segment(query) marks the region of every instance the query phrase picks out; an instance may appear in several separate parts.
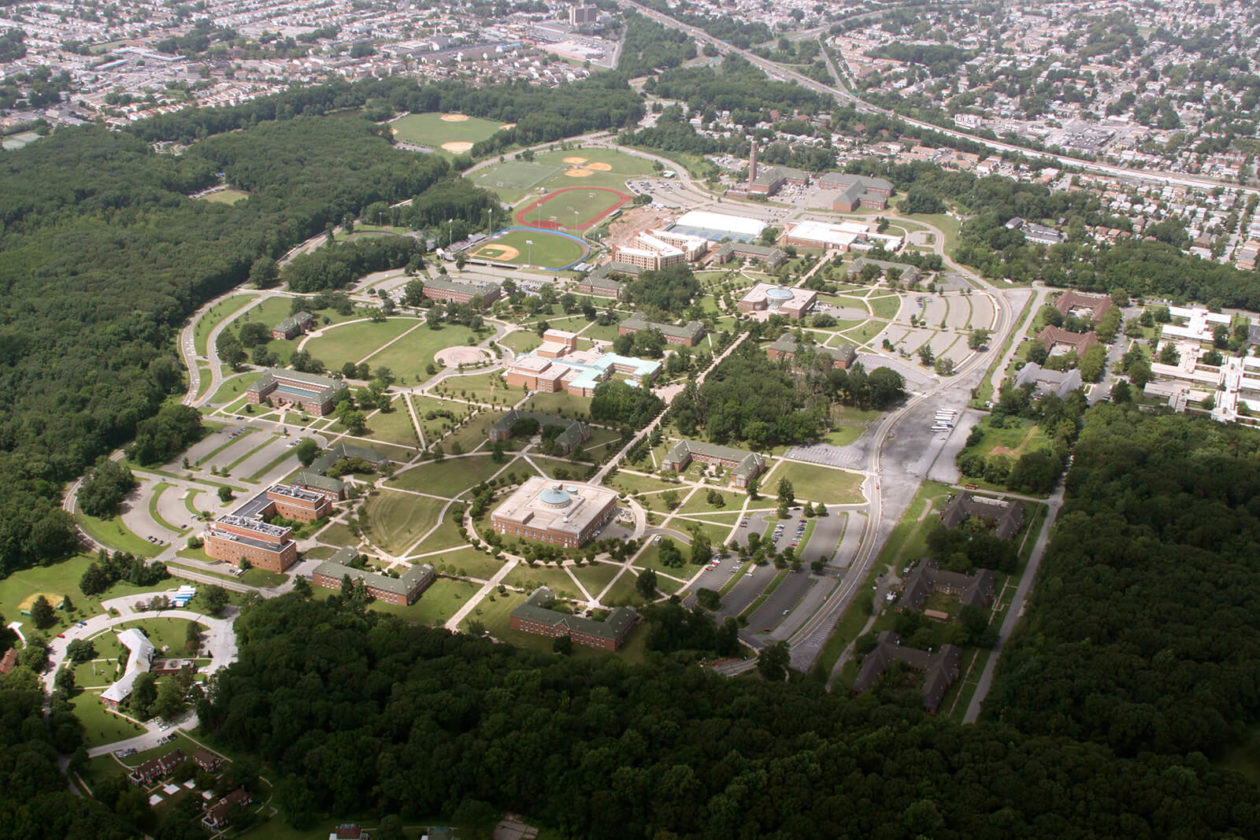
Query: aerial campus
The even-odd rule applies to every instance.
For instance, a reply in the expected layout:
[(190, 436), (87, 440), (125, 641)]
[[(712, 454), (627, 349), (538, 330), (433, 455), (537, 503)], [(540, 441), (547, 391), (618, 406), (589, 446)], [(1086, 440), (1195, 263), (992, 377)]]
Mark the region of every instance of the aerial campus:
[[(0, 278), (15, 278), (0, 317), (0, 351), (15, 418), (0, 425), (8, 525), (0, 530), (0, 697), (16, 723), (5, 750), (33, 750), (60, 784), (15, 794), (51, 814), (91, 803), (27, 830), (0, 808), (0, 836), (319, 837), (854, 836), (886, 821), (888, 837), (1079, 836), (1257, 836), (1260, 709), (1245, 684), (1256, 663), (1254, 463), (1260, 455), (1260, 184), (1255, 167), (1254, 45), (1221, 35), (1219, 65), (1200, 58), (1221, 21), (1247, 33), (1260, 25), (1240, 4), (986, 6), (620, 3), (408, 9), (357, 4), (130, 8), (135, 26), (70, 5), (10, 4), (0, 16)], [(870, 780), (900, 777), (928, 751), (942, 768), (910, 799)], [(776, 785), (806, 753), (827, 770)], [(1039, 766), (1053, 767), (1056, 789), (1030, 805)], [(875, 750), (842, 759), (798, 745), (820, 737), (836, 750)], [(82, 321), (82, 340), (69, 344), (63, 310)], [(1095, 750), (1069, 782), (1073, 749)], [(820, 801), (782, 802), (791, 784)]]

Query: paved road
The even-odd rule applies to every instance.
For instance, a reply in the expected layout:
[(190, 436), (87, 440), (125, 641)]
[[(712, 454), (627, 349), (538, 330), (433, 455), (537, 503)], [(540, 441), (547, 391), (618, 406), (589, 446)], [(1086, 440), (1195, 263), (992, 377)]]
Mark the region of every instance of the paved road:
[(1034, 584), (1051, 531), (1064, 500), (1064, 488), (1062, 482), (1049, 500), (1049, 511), (1031, 554), (1026, 568), (1019, 582), (1014, 596), (1000, 628), (998, 640), (993, 649), (978, 680), (977, 686), (963, 719), (964, 723), (974, 723), (978, 719), (982, 705), (991, 687), (995, 668), (1005, 644), (1010, 637), (1023, 613), (1025, 601)]

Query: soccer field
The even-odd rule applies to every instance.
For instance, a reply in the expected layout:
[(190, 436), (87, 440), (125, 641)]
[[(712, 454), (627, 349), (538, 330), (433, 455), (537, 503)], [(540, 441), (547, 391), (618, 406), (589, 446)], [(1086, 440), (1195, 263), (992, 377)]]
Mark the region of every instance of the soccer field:
[(542, 230), (514, 228), (502, 232), (470, 252), (471, 257), (521, 265), (530, 265), (555, 270), (563, 269), (583, 259), (589, 252), (589, 248), (576, 237)]
[(595, 224), (618, 207), (631, 202), (633, 197), (629, 194), (602, 187), (587, 188), (580, 187), (558, 190), (528, 204), (515, 214), (515, 222), (528, 226), (549, 226), (541, 223), (550, 223), (560, 228), (572, 230), (582, 230)]

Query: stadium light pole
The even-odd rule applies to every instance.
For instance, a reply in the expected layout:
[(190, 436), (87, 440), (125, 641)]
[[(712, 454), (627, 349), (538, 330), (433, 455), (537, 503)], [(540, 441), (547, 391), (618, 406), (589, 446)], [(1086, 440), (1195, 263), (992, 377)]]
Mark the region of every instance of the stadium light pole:
[(533, 240), (526, 240), (526, 243), (529, 248), (528, 253), (529, 254), (528, 259), (530, 265), (532, 266), (532, 250)]

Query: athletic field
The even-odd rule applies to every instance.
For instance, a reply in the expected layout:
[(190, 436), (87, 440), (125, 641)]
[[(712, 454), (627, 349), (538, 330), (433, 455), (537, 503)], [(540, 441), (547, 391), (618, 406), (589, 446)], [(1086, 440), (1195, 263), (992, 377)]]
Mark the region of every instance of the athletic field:
[(540, 197), (546, 192), (572, 187), (601, 187), (625, 192), (627, 179), (652, 173), (651, 163), (611, 149), (595, 148), (581, 148), (538, 154), (533, 161), (509, 160), (476, 172), (471, 177), (478, 186), (494, 191), (506, 202), (514, 204), (529, 196)]
[(528, 265), (553, 270), (562, 270), (582, 260), (589, 252), (589, 247), (576, 237), (558, 232), (520, 228), (508, 228), (498, 233), (469, 252), (470, 257), (520, 265)]
[(633, 195), (604, 187), (571, 187), (554, 191), (526, 205), (516, 212), (514, 218), (517, 223), (525, 226), (554, 229), (583, 230), (594, 225), (618, 208), (632, 201)]
[(468, 152), (474, 143), (488, 138), (506, 126), (493, 121), (457, 114), (424, 113), (408, 115), (390, 124), (390, 128), (396, 139), (402, 142), (432, 147), (454, 155)]

